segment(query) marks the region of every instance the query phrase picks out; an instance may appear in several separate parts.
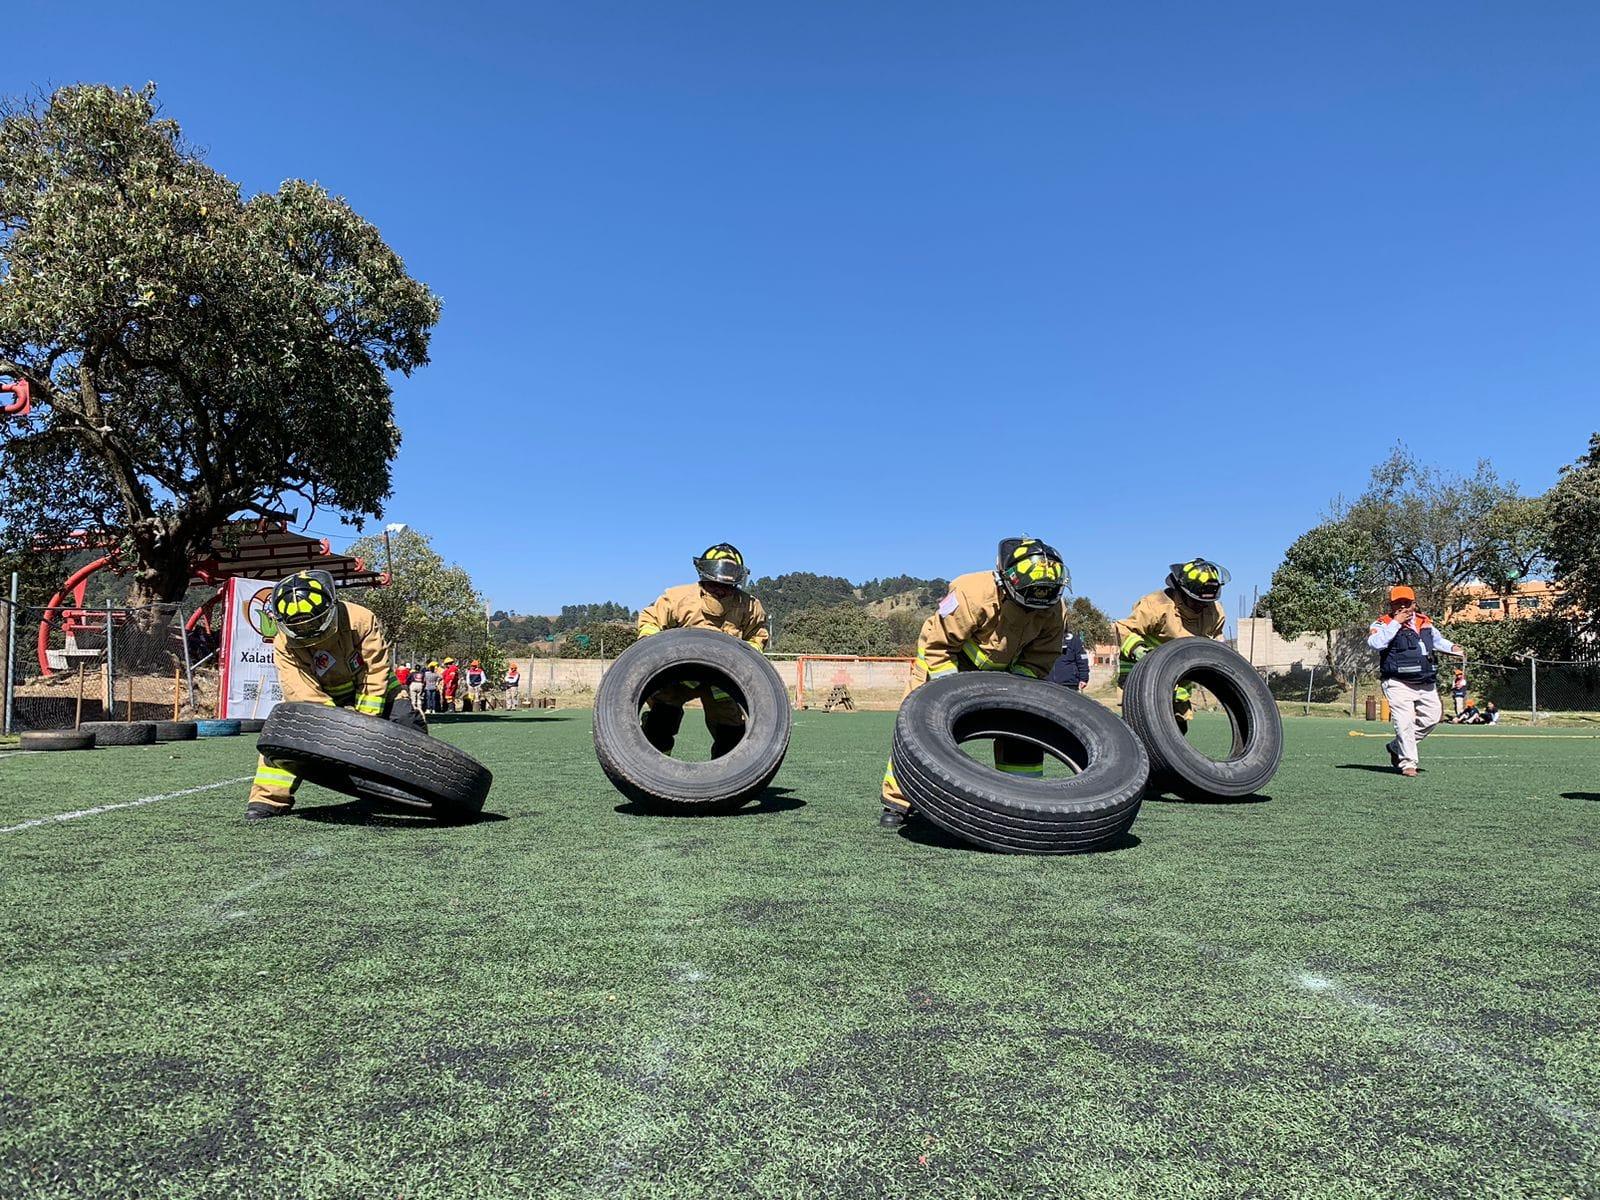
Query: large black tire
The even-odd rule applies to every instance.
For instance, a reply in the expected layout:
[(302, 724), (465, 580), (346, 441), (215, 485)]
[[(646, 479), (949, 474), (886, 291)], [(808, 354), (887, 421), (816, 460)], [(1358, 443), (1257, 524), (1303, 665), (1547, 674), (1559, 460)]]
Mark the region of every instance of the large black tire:
[(156, 739), (155, 722), (133, 722), (101, 721), (81, 723), (79, 732), (93, 734), (96, 747), (152, 745)]
[(20, 750), (39, 752), (94, 749), (95, 745), (95, 736), (91, 733), (67, 730), (61, 731), (23, 732), (20, 737)]
[[(1276, 774), (1283, 752), (1282, 724), (1277, 706), (1264, 680), (1243, 656), (1216, 641), (1200, 638), (1182, 638), (1167, 643), (1141, 658), (1125, 681), (1122, 715), (1143, 743), (1151, 762), (1153, 788), (1193, 800), (1238, 798), (1260, 792)], [(1188, 743), (1173, 711), (1173, 692), (1179, 681), (1191, 681), (1212, 693), (1230, 718), (1234, 741), (1228, 759), (1211, 760)]]
[[(709, 814), (730, 811), (761, 795), (777, 774), (788, 748), (792, 714), (787, 690), (771, 664), (753, 646), (712, 629), (681, 628), (640, 639), (622, 653), (607, 672), (596, 695), (593, 726), (595, 750), (603, 772), (623, 795), (646, 807), (688, 814)], [(722, 757), (703, 762), (679, 761), (659, 752), (646, 738), (641, 725), (641, 709), (652, 693), (664, 685), (687, 680), (716, 684), (738, 699), (746, 716), (744, 736)]]
[[(1013, 676), (972, 672), (923, 685), (903, 700), (895, 725), (891, 758), (896, 779), (914, 810), (945, 830), (985, 848), (1012, 853), (1075, 853), (1101, 848), (1125, 835), (1139, 811), (1150, 767), (1144, 750), (1127, 726), (1105, 707), (1063, 687)], [(973, 759), (960, 748), (963, 740), (999, 734), (1036, 744), (1080, 768), (1072, 777), (1043, 780), (1007, 775)]]
[(195, 722), (174, 721), (155, 722), (155, 737), (158, 742), (193, 740), (197, 737), (197, 727)]
[(490, 772), (472, 757), (454, 746), (402, 725), (323, 704), (292, 702), (276, 706), (258, 740), (258, 749), (266, 759), (322, 786), (351, 795), (369, 796), (393, 789), (442, 813), (475, 813), (481, 810), (493, 780)]

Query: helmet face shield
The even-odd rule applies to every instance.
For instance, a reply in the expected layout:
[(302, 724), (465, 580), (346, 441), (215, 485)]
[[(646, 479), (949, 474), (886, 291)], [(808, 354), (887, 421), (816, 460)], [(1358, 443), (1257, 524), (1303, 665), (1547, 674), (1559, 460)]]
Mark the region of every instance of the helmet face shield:
[(1001, 541), (996, 575), (1005, 594), (1017, 604), (1030, 609), (1045, 609), (1059, 602), (1064, 591), (1070, 591), (1070, 576), (1059, 553), (1053, 547), (1036, 539), (1012, 538)]
[(1223, 587), (1231, 580), (1231, 574), (1226, 568), (1202, 558), (1195, 558), (1183, 563), (1171, 564), (1168, 584), (1198, 603), (1210, 603), (1217, 600)]
[(694, 559), (693, 563), (701, 582), (720, 584), (736, 587), (743, 583), (748, 576), (748, 571), (738, 550), (730, 544), (722, 543), (707, 549), (703, 555)]
[(307, 570), (280, 581), (274, 588), (270, 602), (273, 616), (290, 641), (310, 641), (322, 637), (332, 630), (337, 621), (336, 587), (330, 573), (323, 570)]

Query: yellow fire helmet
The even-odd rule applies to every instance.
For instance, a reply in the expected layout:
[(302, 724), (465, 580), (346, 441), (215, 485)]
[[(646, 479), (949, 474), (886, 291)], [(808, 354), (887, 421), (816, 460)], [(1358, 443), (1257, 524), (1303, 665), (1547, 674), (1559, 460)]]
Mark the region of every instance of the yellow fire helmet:
[(337, 620), (336, 586), (330, 573), (324, 570), (305, 570), (276, 583), (270, 599), (270, 606), (277, 623), (291, 641), (314, 641), (332, 630)]
[(1005, 595), (1021, 606), (1032, 609), (1044, 609), (1059, 602), (1064, 591), (1070, 591), (1071, 579), (1060, 554), (1051, 546), (1037, 539), (1023, 537), (1005, 539), (1000, 543), (995, 576)]

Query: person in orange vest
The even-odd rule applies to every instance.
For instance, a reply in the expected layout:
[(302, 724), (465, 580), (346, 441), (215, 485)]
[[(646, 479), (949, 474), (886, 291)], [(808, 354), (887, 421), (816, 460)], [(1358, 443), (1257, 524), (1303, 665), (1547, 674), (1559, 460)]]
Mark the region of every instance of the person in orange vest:
[(1381, 687), (1388, 703), (1396, 737), (1385, 745), (1392, 765), (1405, 777), (1417, 776), (1419, 745), (1438, 725), (1442, 717), (1442, 704), (1437, 685), (1436, 652), (1459, 655), (1465, 664), (1465, 652), (1436, 629), (1428, 617), (1417, 610), (1414, 590), (1404, 584), (1389, 589), (1389, 613), (1372, 623), (1367, 644), (1379, 654)]

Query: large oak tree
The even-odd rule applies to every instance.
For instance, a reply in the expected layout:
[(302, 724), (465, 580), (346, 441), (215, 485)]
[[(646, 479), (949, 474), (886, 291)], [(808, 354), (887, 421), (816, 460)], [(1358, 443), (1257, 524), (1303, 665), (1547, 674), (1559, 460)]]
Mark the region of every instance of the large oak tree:
[(32, 417), (0, 426), (0, 539), (14, 548), (83, 527), (117, 540), (133, 572), (135, 601), (183, 596), (191, 562), (229, 516), (270, 513), (295, 497), (354, 521), (379, 516), (390, 491), (390, 463), (399, 443), (387, 373), (423, 366), (440, 304), (366, 220), (315, 184), (295, 180), (249, 198), (184, 143), (177, 123), (160, 116), (153, 85), (138, 91), (85, 84), (0, 110), (0, 373), (27, 380), (36, 403)]

